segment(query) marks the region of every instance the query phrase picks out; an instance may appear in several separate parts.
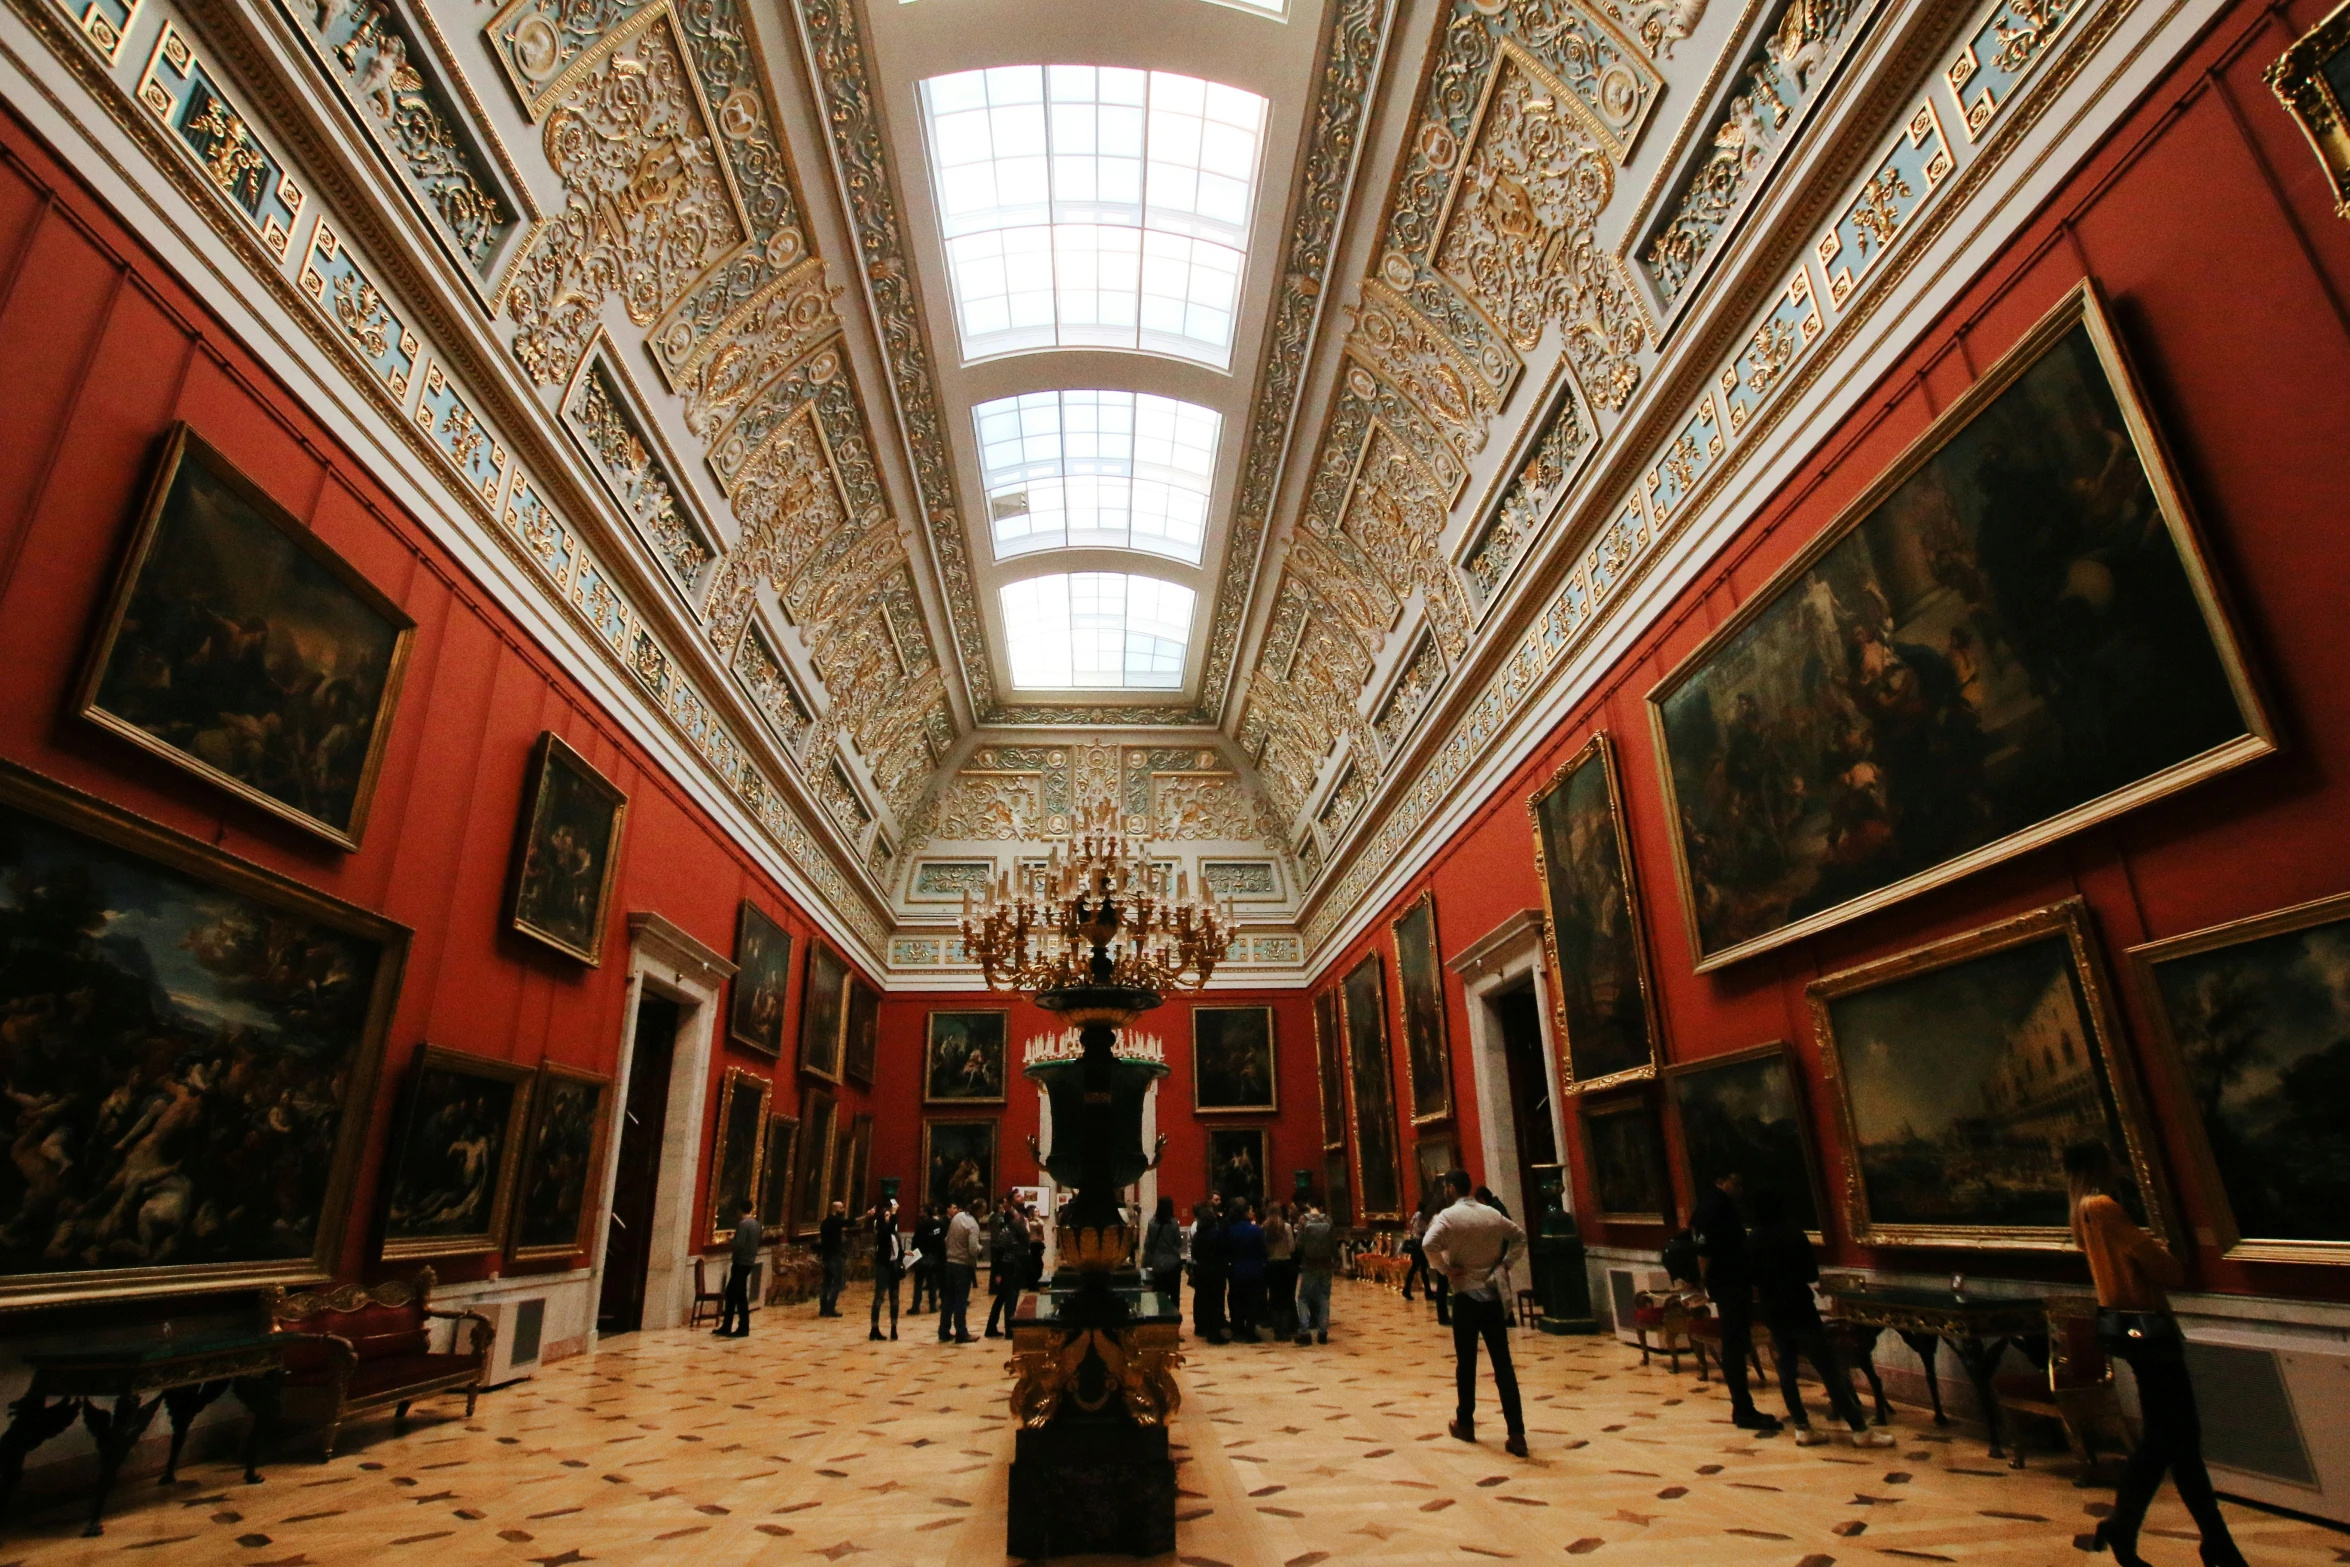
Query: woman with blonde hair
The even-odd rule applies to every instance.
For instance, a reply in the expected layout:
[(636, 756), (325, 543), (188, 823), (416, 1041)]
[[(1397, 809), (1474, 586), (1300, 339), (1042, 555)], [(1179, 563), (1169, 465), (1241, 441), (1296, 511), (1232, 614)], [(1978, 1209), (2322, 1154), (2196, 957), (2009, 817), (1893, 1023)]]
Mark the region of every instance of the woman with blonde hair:
[(2134, 1222), (2108, 1188), (2114, 1182), (2111, 1155), (2104, 1143), (2086, 1140), (2067, 1148), (2064, 1155), (2073, 1234), (2090, 1266), (2099, 1305), (2097, 1336), (2105, 1350), (2129, 1364), (2137, 1381), (2142, 1431), (2118, 1486), (2113, 1512), (2090, 1534), (2075, 1536), (2075, 1546), (2089, 1552), (2111, 1551), (2119, 1567), (2147, 1567), (2134, 1548), (2146, 1510), (2167, 1471), (2200, 1531), (2200, 1558), (2205, 1567), (2246, 1567), (2221, 1513), (2200, 1451), (2200, 1426), (2179, 1328), (2169, 1309), (2166, 1291), (2184, 1281), (2178, 1260)]

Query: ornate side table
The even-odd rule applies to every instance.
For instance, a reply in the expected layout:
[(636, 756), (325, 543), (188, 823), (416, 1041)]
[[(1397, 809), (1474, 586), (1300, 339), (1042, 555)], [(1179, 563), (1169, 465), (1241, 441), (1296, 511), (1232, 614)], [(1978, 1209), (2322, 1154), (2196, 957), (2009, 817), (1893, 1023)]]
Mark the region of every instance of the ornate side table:
[(106, 1347), (32, 1354), (26, 1358), (34, 1373), (29, 1391), (10, 1407), (14, 1418), (0, 1439), (0, 1516), (13, 1499), (28, 1454), (71, 1426), (78, 1416), (98, 1443), (99, 1476), (85, 1537), (101, 1536), (104, 1505), (122, 1463), (160, 1409), (169, 1412), (173, 1435), (162, 1484), (173, 1483), (190, 1424), (199, 1411), (231, 1390), (255, 1416), (244, 1449), (247, 1484), (261, 1481), (255, 1462), (265, 1430), (276, 1425), (286, 1349), (296, 1335), (258, 1329), (145, 1340)]
[(2004, 1458), (2000, 1412), (1992, 1387), (1993, 1371), (2011, 1343), (2037, 1363), (2045, 1365), (2050, 1329), (2044, 1300), (2037, 1298), (1991, 1298), (1956, 1294), (1952, 1291), (1824, 1280), (1821, 1290), (1835, 1303), (1831, 1324), (1895, 1332), (1922, 1360), (1937, 1425), (1949, 1423), (1940, 1399), (1936, 1361), (1939, 1344), (1948, 1341), (1972, 1380), (1989, 1429), (1989, 1457)]

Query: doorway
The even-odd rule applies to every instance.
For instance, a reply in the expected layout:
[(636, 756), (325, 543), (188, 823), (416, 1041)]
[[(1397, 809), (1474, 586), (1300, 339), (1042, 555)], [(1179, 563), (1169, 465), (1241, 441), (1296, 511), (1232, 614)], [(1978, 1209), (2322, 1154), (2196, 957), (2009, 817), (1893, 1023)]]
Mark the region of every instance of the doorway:
[(1518, 1188), (1525, 1211), (1515, 1216), (1530, 1234), (1539, 1222), (1540, 1187), (1536, 1167), (1558, 1162), (1552, 1111), (1550, 1078), (1534, 986), (1529, 982), (1489, 997), (1488, 1003), (1502, 1041), (1512, 1113)]
[(676, 1046), (684, 1009), (670, 998), (646, 991), (641, 996), (634, 1021), (631, 1066), (611, 1204), (597, 1323), (599, 1336), (638, 1331), (643, 1325), (656, 1215), (656, 1196)]

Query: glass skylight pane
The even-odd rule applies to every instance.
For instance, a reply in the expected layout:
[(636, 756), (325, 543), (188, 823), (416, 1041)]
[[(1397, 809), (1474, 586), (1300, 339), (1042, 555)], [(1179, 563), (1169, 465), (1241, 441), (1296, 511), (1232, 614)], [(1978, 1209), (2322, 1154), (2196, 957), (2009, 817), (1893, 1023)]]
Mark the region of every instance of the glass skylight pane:
[(921, 84), (940, 216), (965, 360), (1050, 346), (1134, 347), (1228, 368), (1266, 107), (1265, 99), (1241, 89), (1169, 73), (1077, 65), (999, 67), (929, 78)]
[(997, 559), (1060, 547), (1129, 548), (1199, 564), (1202, 554), (1221, 417), (1217, 411), (1152, 394), (1097, 389), (1024, 394), (980, 405), (973, 411)]
[(1155, 578), (1114, 573), (1077, 573), (1041, 576), (1003, 585), (1001, 598), (1014, 687), (1025, 689), (1180, 688), (1196, 597), (1190, 589)]

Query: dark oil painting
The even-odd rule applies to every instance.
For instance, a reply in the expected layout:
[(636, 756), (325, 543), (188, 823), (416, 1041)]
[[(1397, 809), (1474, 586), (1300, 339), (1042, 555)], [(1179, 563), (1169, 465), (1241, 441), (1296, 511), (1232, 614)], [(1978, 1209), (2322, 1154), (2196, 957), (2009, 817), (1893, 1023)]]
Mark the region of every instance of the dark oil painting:
[(942, 1011), (929, 1014), (924, 1091), (925, 1103), (1001, 1104), (1005, 1102), (1009, 1013), (1002, 1011)]
[(1324, 1148), (1344, 1151), (1347, 1118), (1344, 1079), (1344, 1051), (1338, 990), (1334, 987), (1316, 994), (1314, 1008), (1321, 1132)]
[(877, 1063), (880, 995), (870, 984), (851, 976), (845, 1012), (842, 1070), (847, 1080), (867, 1086), (872, 1084)]
[(525, 800), (521, 860), (515, 880), (511, 919), (515, 929), (594, 967), (601, 963), (601, 946), (624, 821), (626, 798), (578, 753), (550, 732), (542, 735), (534, 753)]
[(527, 1111), (529, 1068), (427, 1046), (417, 1063), (387, 1168), (387, 1192), (382, 1254), (387, 1258), (466, 1254), (499, 1249), (504, 1244), (504, 1202)]
[(353, 1172), (372, 1108), (384, 1026), (404, 950), (405, 932), (12, 769), (0, 769), (0, 1120), (10, 1157), (0, 1176), (0, 1299), (61, 1299), (182, 1288), (207, 1279), (298, 1280), (339, 1265)]
[(1456, 1145), (1450, 1135), (1419, 1139), (1415, 1146), (1415, 1169), (1421, 1201), (1425, 1202), (1433, 1195), (1440, 1204), (1449, 1204), (1451, 1195), (1445, 1184), (1445, 1177), (1459, 1163)]
[(2046, 838), (2270, 749), (2265, 724), (2170, 477), (2129, 392), (2103, 318), (2078, 294), (1941, 422), (1811, 553), (1653, 693), (1694, 937), (1705, 967), (1853, 915)]
[(1665, 1223), (1673, 1211), (1660, 1128), (1646, 1093), (1611, 1101), (1587, 1101), (1582, 1108), (1590, 1171), (1601, 1218), (1621, 1222)]
[(1206, 1129), (1209, 1190), (1218, 1198), (1250, 1202), (1261, 1218), (1265, 1200), (1267, 1176), (1267, 1133), (1263, 1127), (1240, 1128), (1216, 1126)]
[(800, 1070), (836, 1084), (842, 1077), (843, 1028), (849, 970), (844, 960), (820, 940), (809, 940), (807, 970), (802, 989), (800, 1059)]
[(791, 1184), (796, 1167), (798, 1120), (792, 1117), (772, 1116), (768, 1124), (764, 1168), (757, 1214), (761, 1225), (772, 1233), (781, 1234), (790, 1212)]
[(1335, 1226), (1350, 1229), (1356, 1222), (1347, 1158), (1344, 1149), (1326, 1151), (1324, 1159), (1324, 1184), (1325, 1210)]
[(957, 1203), (984, 1218), (994, 1194), (998, 1126), (995, 1120), (929, 1120), (923, 1122), (924, 1200), (931, 1204)]
[(1783, 1200), (1788, 1216), (1806, 1231), (1823, 1231), (1802, 1105), (1786, 1052), (1776, 1045), (1717, 1059), (1668, 1069), (1667, 1076), (1693, 1192), (1705, 1193), (1721, 1175), (1738, 1173), (1749, 1201), (1760, 1190), (1771, 1189)]
[(359, 844), (413, 632), (413, 622), (205, 442), (182, 427), (175, 433), (131, 551), (83, 693), (84, 716), (347, 848)]
[(514, 1225), (510, 1243), (511, 1254), (519, 1260), (572, 1255), (584, 1249), (590, 1239), (584, 1225), (592, 1199), (592, 1184), (599, 1173), (608, 1082), (598, 1076), (542, 1064), (525, 1142)]
[(732, 1234), (734, 1220), (732, 1205), (738, 1199), (754, 1202), (759, 1198), (760, 1167), (770, 1088), (768, 1081), (743, 1068), (729, 1068), (723, 1081), (717, 1120), (717, 1138), (710, 1192), (710, 1231), (713, 1245)]
[(1424, 1124), (1453, 1114), (1453, 1085), (1446, 1024), (1442, 964), (1438, 944), (1434, 894), (1424, 892), (1393, 926), (1406, 1058), (1410, 1069), (1414, 1122)]
[(1646, 956), (1624, 833), (1611, 743), (1603, 733), (1578, 752), (1530, 802), (1547, 919), (1546, 934), (1560, 1030), (1565, 1040), (1563, 1075), (1570, 1083), (1587, 1085), (1653, 1069), (1655, 1028), (1646, 983)]
[(793, 1183), (792, 1230), (795, 1238), (815, 1234), (826, 1211), (826, 1186), (836, 1129), (837, 1104), (828, 1092), (806, 1091), (802, 1102), (803, 1120)]
[(1372, 1221), (1403, 1218), (1405, 1199), (1394, 1101), (1392, 1063), (1386, 1026), (1385, 985), (1380, 957), (1374, 950), (1349, 972), (1341, 983), (1349, 1075), (1353, 1092), (1360, 1204), (1363, 1218)]
[(1278, 1110), (1273, 1015), (1270, 1007), (1201, 1007), (1193, 1008), (1193, 1065), (1195, 1081), (1195, 1110), (1202, 1112), (1250, 1111), (1268, 1113)]
[(771, 1058), (779, 1058), (784, 1038), (785, 1012), (792, 953), (792, 937), (755, 904), (745, 899), (739, 906), (736, 966), (729, 1017), (729, 1035), (734, 1041)]

